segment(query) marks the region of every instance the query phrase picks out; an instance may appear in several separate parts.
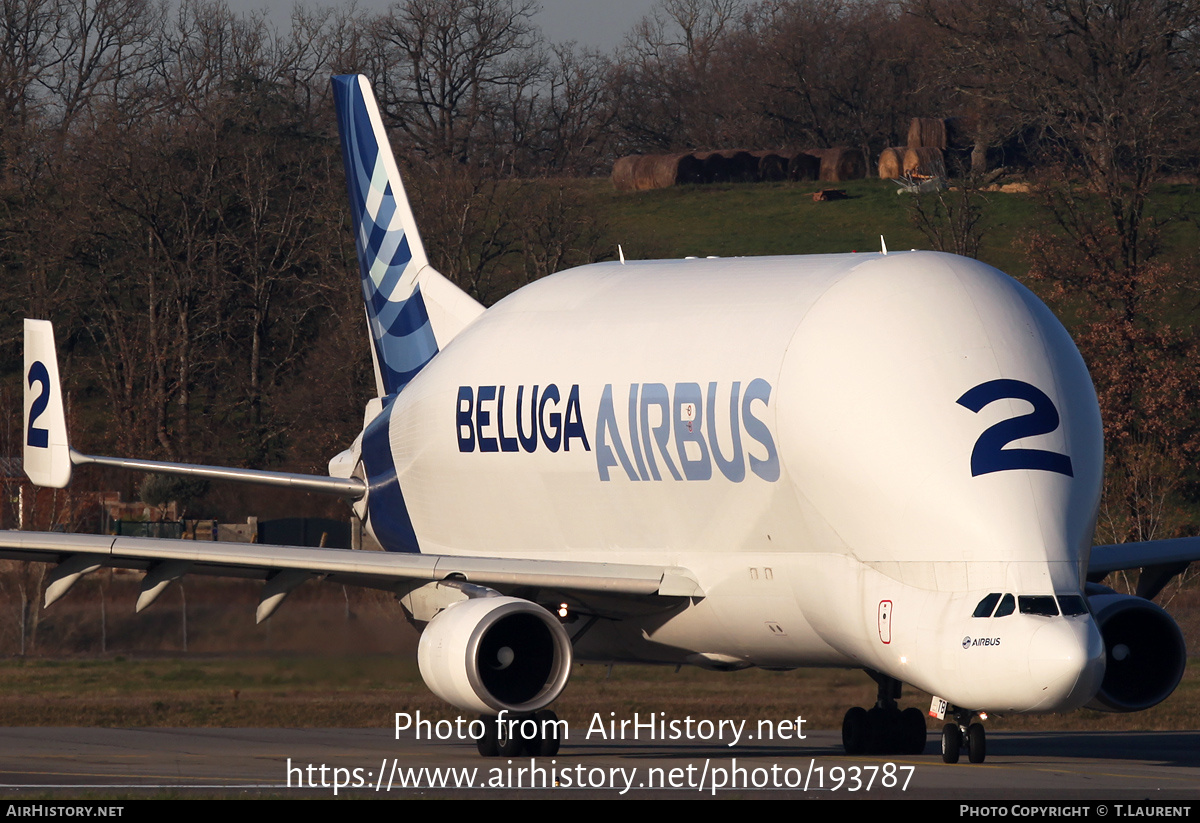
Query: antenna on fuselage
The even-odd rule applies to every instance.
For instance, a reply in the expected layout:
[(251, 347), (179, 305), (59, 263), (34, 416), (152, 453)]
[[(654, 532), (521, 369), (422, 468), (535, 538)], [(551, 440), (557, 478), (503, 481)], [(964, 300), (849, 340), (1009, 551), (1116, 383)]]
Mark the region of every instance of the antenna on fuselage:
[(885, 240), (883, 235), (881, 233), (880, 237), (881, 245), (881, 252), (885, 257), (888, 253)]
[(625, 260), (622, 247), (618, 243), (618, 251), (620, 263), (623, 265), (625, 264)]

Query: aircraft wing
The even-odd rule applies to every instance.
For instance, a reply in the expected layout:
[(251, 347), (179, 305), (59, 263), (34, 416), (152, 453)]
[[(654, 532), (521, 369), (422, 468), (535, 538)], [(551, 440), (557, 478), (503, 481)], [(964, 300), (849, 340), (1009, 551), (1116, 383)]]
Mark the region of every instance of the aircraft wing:
[(0, 531), (0, 558), (53, 563), (58, 565), (47, 575), (46, 606), (63, 596), (82, 575), (106, 566), (146, 571), (137, 607), (139, 611), (149, 605), (174, 580), (190, 573), (266, 580), (258, 615), (259, 622), (271, 614), (290, 590), (311, 578), (328, 579), (334, 582), (403, 592), (430, 582), (452, 580), (501, 589), (522, 588), (591, 594), (649, 597), (703, 597), (703, 593), (689, 571), (677, 567), (554, 560), (524, 560), (183, 540), (14, 531)]
[(1138, 596), (1153, 599), (1174, 576), (1183, 572), (1191, 562), (1200, 559), (1200, 537), (1181, 538), (1097, 546), (1092, 548), (1087, 574), (1089, 581), (1097, 582), (1110, 572), (1142, 568), (1136, 592)]

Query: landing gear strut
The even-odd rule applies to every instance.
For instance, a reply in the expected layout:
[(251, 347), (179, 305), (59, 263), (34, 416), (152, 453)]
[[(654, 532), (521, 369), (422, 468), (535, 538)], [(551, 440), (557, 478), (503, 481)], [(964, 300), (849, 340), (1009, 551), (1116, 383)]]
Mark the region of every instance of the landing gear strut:
[(868, 674), (878, 683), (878, 693), (876, 705), (869, 710), (858, 707), (849, 708), (844, 718), (842, 729), (843, 748), (847, 754), (919, 754), (924, 751), (926, 743), (926, 726), (923, 712), (915, 707), (900, 711), (896, 703), (901, 693), (901, 683), (896, 679), (868, 670)]
[(493, 715), (481, 715), (479, 719), (483, 723), (484, 733), (476, 742), (479, 754), (485, 757), (514, 757), (518, 756), (541, 757), (550, 757), (558, 754), (560, 743), (558, 717), (552, 710), (543, 709), (533, 713), (520, 715), (507, 714), (501, 719)]
[(974, 713), (963, 710), (955, 710), (955, 722), (947, 723), (943, 728), (941, 741), (943, 762), (950, 764), (957, 763), (965, 743), (968, 754), (968, 758), (971, 763), (983, 763), (986, 757), (986, 733), (982, 723), (974, 721)]

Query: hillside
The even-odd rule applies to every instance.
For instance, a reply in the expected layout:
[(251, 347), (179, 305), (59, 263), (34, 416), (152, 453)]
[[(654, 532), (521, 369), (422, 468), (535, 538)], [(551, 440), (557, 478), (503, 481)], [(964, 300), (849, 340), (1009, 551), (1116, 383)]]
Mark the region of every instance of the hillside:
[[(898, 195), (891, 181), (871, 179), (837, 183), (779, 183), (690, 186), (639, 192), (616, 192), (605, 178), (573, 182), (579, 193), (600, 216), (614, 244), (620, 242), (628, 259), (715, 255), (719, 256), (829, 253), (879, 250), (879, 234), (884, 236), (890, 249), (931, 248), (929, 240), (913, 225), (910, 195)], [(1048, 219), (1035, 194), (989, 192), (983, 195), (983, 236), (980, 259), (1020, 278), (1028, 267), (1022, 243), (1033, 231), (1048, 228)], [(1200, 214), (1200, 191), (1193, 185), (1161, 186), (1153, 211), (1158, 218), (1181, 217), (1163, 236), (1167, 257), (1184, 261), (1193, 258), (1200, 245), (1200, 235), (1194, 215)], [(815, 203), (810, 195), (821, 187), (838, 187), (850, 196), (845, 200)]]

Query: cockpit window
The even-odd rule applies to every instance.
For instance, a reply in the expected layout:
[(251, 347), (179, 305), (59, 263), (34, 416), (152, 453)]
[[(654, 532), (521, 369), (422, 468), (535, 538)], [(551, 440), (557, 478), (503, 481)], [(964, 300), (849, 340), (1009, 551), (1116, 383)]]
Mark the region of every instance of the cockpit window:
[(1001, 593), (990, 593), (981, 600), (974, 611), (973, 617), (978, 618), (985, 618), (990, 617), (1001, 597)]
[(1057, 597), (1049, 595), (1023, 595), (1016, 597), (1012, 594), (989, 593), (977, 605), (973, 613), (974, 618), (1003, 617), (1012, 614), (1019, 608), (1021, 613), (1039, 616), (1054, 617), (1060, 614), (1067, 616), (1080, 616), (1088, 613), (1086, 601), (1079, 595), (1058, 595)]
[(1059, 615), (1058, 607), (1054, 597), (1049, 595), (1037, 596), (1021, 595), (1019, 599), (1019, 607), (1022, 614), (1052, 617)]

